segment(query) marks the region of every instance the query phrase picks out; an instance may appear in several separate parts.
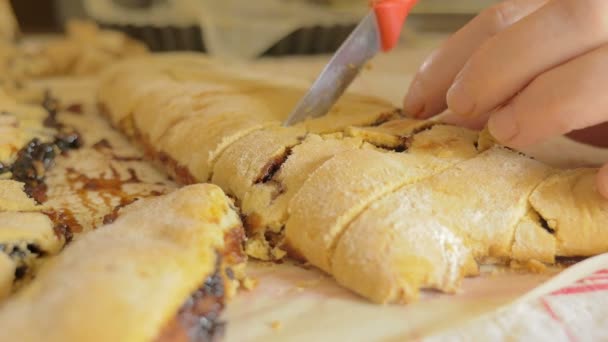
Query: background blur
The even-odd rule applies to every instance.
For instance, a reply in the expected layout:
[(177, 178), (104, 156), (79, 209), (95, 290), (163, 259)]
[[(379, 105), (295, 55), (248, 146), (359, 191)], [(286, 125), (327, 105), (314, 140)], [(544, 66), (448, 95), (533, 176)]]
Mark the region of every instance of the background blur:
[[(144, 42), (154, 51), (181, 50), (206, 51), (223, 57), (250, 58), (261, 56), (302, 55), (331, 53), (338, 47), (367, 10), (367, 0), (11, 0), (13, 6), (24, 33), (60, 32), (66, 21), (72, 18), (90, 18), (102, 26), (120, 30)], [(413, 14), (408, 20), (404, 40), (412, 33), (423, 32), (448, 33), (459, 28), (481, 10), (500, 0), (420, 0)]]

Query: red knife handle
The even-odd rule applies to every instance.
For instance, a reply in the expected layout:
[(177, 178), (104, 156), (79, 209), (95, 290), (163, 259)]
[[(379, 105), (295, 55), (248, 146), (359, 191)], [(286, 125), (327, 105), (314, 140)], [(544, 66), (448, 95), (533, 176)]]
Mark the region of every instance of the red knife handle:
[(404, 23), (411, 10), (417, 2), (419, 0), (372, 0), (371, 5), (375, 13), (381, 39), (382, 50), (386, 52), (391, 50), (397, 45)]

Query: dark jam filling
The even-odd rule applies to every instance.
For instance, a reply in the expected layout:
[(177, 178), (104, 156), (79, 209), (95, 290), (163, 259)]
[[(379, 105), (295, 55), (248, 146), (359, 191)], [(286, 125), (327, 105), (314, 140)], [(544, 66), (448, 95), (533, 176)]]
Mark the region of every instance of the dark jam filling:
[(28, 142), (25, 147), (18, 151), (16, 159), (12, 165), (8, 165), (0, 164), (0, 173), (12, 172), (12, 179), (24, 183), (26, 194), (35, 200), (39, 203), (43, 203), (46, 199), (46, 192), (47, 188), (44, 182), (46, 171), (53, 165), (54, 160), (58, 153), (62, 154), (72, 149), (76, 149), (82, 146), (82, 140), (79, 134), (74, 130), (66, 127), (57, 121), (58, 105), (58, 101), (50, 96), (47, 91), (42, 105), (46, 110), (48, 115), (44, 122), (45, 126), (57, 129), (58, 131), (54, 138), (53, 142), (42, 142), (39, 138), (35, 138)]
[(16, 266), (14, 274), (15, 281), (23, 280), (30, 270), (31, 262), (32, 261), (28, 262), (28, 258), (33, 259), (47, 255), (39, 246), (33, 243), (29, 243), (24, 246), (20, 244), (16, 245), (6, 244), (0, 244), (0, 252), (4, 253), (7, 255), (15, 262)]
[(160, 342), (194, 341), (201, 342), (216, 341), (223, 335), (225, 323), (220, 320), (220, 314), (224, 307), (225, 294), (224, 287), (224, 280), (221, 274), (221, 267), (218, 265), (215, 272), (212, 276), (208, 277), (204, 284), (190, 296), (182, 306), (177, 314), (162, 331), (155, 341)]
[(16, 160), (10, 167), (12, 174), (12, 179), (21, 182), (25, 184), (25, 191), (28, 196), (34, 199), (39, 203), (46, 201), (46, 187), (44, 180), (46, 172), (52, 165), (56, 155), (54, 143), (42, 143), (39, 139), (35, 138), (18, 152)]
[(74, 234), (82, 231), (83, 229), (74, 216), (72, 212), (68, 209), (65, 208), (58, 211), (50, 211), (44, 212), (51, 220), (54, 224), (54, 232), (57, 238), (64, 240), (66, 244), (72, 241)]
[(401, 109), (397, 109), (389, 112), (383, 113), (373, 122), (368, 126), (375, 127), (376, 127), (381, 125), (389, 121), (400, 118), (405, 117), (404, 113)]
[(254, 184), (265, 183), (270, 182), (288, 159), (292, 152), (292, 148), (287, 148), (282, 154), (276, 157), (269, 162), (263, 169), (259, 177), (255, 180)]
[(556, 264), (563, 267), (569, 267), (574, 265), (587, 259), (587, 257), (556, 257)]

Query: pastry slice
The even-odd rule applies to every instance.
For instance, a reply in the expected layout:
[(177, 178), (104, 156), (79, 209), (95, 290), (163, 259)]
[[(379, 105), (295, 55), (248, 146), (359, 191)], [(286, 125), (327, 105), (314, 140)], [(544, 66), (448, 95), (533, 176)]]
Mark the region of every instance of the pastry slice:
[[(474, 158), (457, 164), (441, 173), (411, 185), (404, 187), (373, 204), (351, 223), (337, 243), (330, 271), (341, 284), (377, 302), (408, 302), (416, 298), (420, 288), (432, 288), (450, 292), (456, 290), (463, 276), (475, 274), (476, 268), (473, 259), (482, 262), (497, 260), (507, 261), (511, 259), (516, 228), (533, 230), (526, 235), (533, 235), (541, 225), (540, 221), (527, 225), (520, 224), (531, 209), (528, 203), (528, 197), (537, 185), (553, 171), (540, 163), (500, 147), (495, 147)], [(550, 239), (545, 245), (533, 247), (539, 250), (541, 255), (553, 251), (555, 246)], [(520, 255), (528, 253), (525, 246), (521, 246)], [(519, 232), (520, 237), (527, 234)]]
[(461, 238), (455, 234), (447, 227), (429, 217), (433, 215), (431, 210), (416, 210), (419, 202), (414, 198), (404, 197), (403, 192), (398, 191), (374, 202), (346, 228), (337, 245), (332, 258), (332, 274), (338, 283), (354, 291), (376, 303), (408, 303), (418, 298), (419, 289), (434, 289), (450, 293), (456, 292), (464, 276), (477, 274), (477, 265), (470, 250)]
[(252, 132), (273, 125), (263, 123), (249, 115), (240, 115), (229, 114), (225, 115), (217, 115), (210, 118), (202, 117), (193, 117), (188, 120), (182, 121), (174, 126), (161, 138), (156, 147), (158, 152), (157, 157), (167, 168), (172, 176), (178, 181), (185, 184), (196, 182), (203, 182), (209, 180), (214, 166), (217, 159), (225, 149), (240, 138)]
[(241, 200), (252, 186), (270, 179), (280, 168), (290, 155), (292, 148), (304, 140), (306, 133), (303, 129), (294, 127), (284, 128), (278, 126), (266, 129), (252, 132), (231, 145), (222, 155), (216, 165), (212, 182), (221, 187), (227, 194)]
[(387, 153), (371, 149), (345, 151), (335, 156), (313, 172), (289, 203), (289, 216), (285, 228), (285, 247), (295, 255), (299, 255), (311, 263), (331, 274), (331, 257), (336, 243), (347, 225), (372, 202), (404, 185), (418, 181), (446, 168), (450, 164), (431, 156), (415, 156), (407, 154)]
[(478, 152), (477, 146), (478, 136), (477, 132), (464, 128), (436, 123), (431, 121), (407, 119), (392, 120), (376, 127), (348, 127), (345, 131), (346, 135), (360, 138), (380, 148), (400, 152), (406, 151), (413, 154), (431, 154), (446, 159), (455, 159), (456, 161), (475, 156)]
[(528, 209), (527, 213), (518, 223), (515, 227), (513, 241), (510, 258), (515, 261), (526, 264), (532, 261), (550, 265), (555, 263), (555, 259), (557, 255), (557, 241), (552, 231), (548, 227), (545, 220), (533, 209)]
[[(305, 258), (324, 270), (330, 272), (331, 255), (339, 236), (346, 225), (374, 200), (407, 184), (413, 183), (442, 171), (461, 161), (469, 159), (478, 154), (475, 145), (478, 136), (472, 131), (455, 127), (436, 129), (427, 124), (406, 119), (386, 126), (381, 130), (372, 129), (373, 135), (361, 130), (358, 134), (352, 134), (370, 142), (369, 150), (346, 152), (330, 160), (312, 174), (289, 204), (289, 217), (285, 231), (287, 248)], [(406, 153), (387, 152), (383, 144), (387, 137), (407, 137)], [(417, 129), (421, 127), (432, 127), (427, 130)]]
[[(141, 70), (134, 67), (131, 69), (122, 69), (133, 66), (129, 63), (124, 63), (108, 70), (102, 74), (97, 91), (97, 99), (99, 108), (103, 115), (106, 116), (113, 125), (124, 130), (124, 123), (129, 120), (139, 102), (145, 99), (155, 101), (155, 99), (150, 97), (145, 96), (146, 93), (159, 88), (164, 89), (167, 96), (176, 95), (182, 90), (174, 84), (168, 76), (157, 73), (150, 74), (147, 70)], [(171, 84), (175, 87), (167, 86)]]
[(557, 256), (571, 257), (590, 256), (607, 252), (608, 248), (608, 201), (599, 194), (596, 187), (596, 181), (597, 169), (578, 169), (558, 172), (540, 184), (530, 196), (530, 202), (533, 208), (538, 212), (545, 222), (545, 228), (553, 234), (556, 240)]
[(416, 155), (429, 154), (451, 162), (457, 162), (474, 157), (479, 153), (477, 146), (478, 134), (477, 132), (461, 127), (446, 125), (433, 125), (433, 126), (419, 131), (410, 137), (407, 146), (408, 153)]
[(220, 189), (211, 185), (193, 185), (162, 197), (142, 200), (122, 210), (114, 223), (100, 228), (69, 245), (53, 262), (46, 264), (33, 282), (0, 307), (0, 326), (4, 336), (18, 336), (20, 341), (143, 341), (186, 340), (212, 340), (221, 332), (220, 313), (227, 299), (233, 294), (244, 257), (241, 249), (242, 229), (238, 215)]
[[(133, 112), (134, 125), (141, 137), (150, 144), (154, 144), (173, 126), (192, 117), (204, 116), (210, 118), (216, 115), (227, 115), (232, 114), (236, 116), (249, 114), (262, 121), (271, 121), (272, 117), (266, 117), (269, 111), (265, 105), (254, 99), (240, 94), (235, 89), (219, 84), (211, 84), (201, 82), (194, 84), (188, 84), (176, 83), (172, 86), (166, 85), (149, 89), (136, 106)], [(242, 110), (247, 107), (247, 111)]]
[(345, 133), (347, 136), (359, 137), (376, 146), (397, 151), (404, 151), (408, 148), (410, 137), (414, 134), (432, 127), (434, 123), (429, 121), (404, 118), (388, 121), (378, 126), (366, 126), (368, 127), (353, 126), (346, 128)]
[(311, 174), (325, 162), (340, 153), (361, 148), (363, 142), (357, 138), (343, 138), (339, 136), (322, 136), (310, 134), (298, 145), (294, 146), (280, 163), (271, 168), (273, 172), (261, 177), (251, 187), (240, 199), (241, 212), (245, 220), (244, 224), (248, 232), (248, 237), (246, 249), (249, 255), (265, 260), (282, 258), (286, 252), (280, 249), (283, 238), (283, 229), (288, 216), (288, 204)]
[(45, 214), (37, 212), (0, 212), (0, 254), (4, 254), (10, 261), (5, 258), (0, 263), (0, 280), (4, 283), (0, 284), (0, 292), (6, 295), (11, 292), (8, 289), (13, 289), (30, 280), (42, 257), (56, 255), (65, 243), (65, 239), (60, 234), (56, 234), (53, 222)]
[[(57, 132), (54, 128), (45, 126), (43, 121), (47, 118), (48, 114), (41, 106), (19, 103), (0, 89), (0, 164), (7, 166), (13, 162), (17, 156), (18, 151), (22, 149), (28, 142), (35, 138), (42, 142), (49, 142), (53, 140), (54, 136)], [(0, 174), (6, 172), (6, 169), (0, 168)]]
[(26, 184), (16, 181), (7, 179), (5, 180), (0, 180), (0, 212), (13, 211), (33, 211), (40, 210), (40, 205), (25, 193), (24, 186)]

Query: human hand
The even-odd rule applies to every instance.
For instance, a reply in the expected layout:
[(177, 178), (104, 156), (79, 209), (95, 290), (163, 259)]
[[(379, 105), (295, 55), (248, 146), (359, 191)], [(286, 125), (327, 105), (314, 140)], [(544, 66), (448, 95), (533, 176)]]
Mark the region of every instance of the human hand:
[[(449, 108), (453, 115), (446, 117), (449, 121), (470, 126), (479, 126), (487, 123), (492, 134), (499, 142), (514, 148), (521, 148), (554, 136), (596, 125), (608, 121), (608, 97), (604, 92), (608, 87), (608, 0), (507, 0), (485, 11), (456, 33), (426, 60), (413, 81), (405, 100), (404, 109), (415, 117), (428, 118)], [(608, 165), (598, 175), (598, 190), (608, 198)]]

